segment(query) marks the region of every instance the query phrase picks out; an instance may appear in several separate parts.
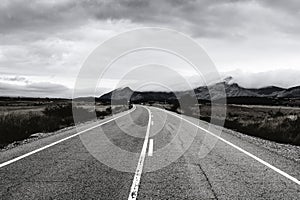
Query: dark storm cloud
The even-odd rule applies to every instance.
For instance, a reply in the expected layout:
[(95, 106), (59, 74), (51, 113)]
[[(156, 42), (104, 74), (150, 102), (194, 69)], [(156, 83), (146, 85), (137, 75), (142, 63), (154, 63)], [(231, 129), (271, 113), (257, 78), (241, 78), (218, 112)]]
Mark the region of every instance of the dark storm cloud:
[(284, 1), (280, 0), (262, 0), (260, 1), (258, 0), (258, 2), (265, 6), (269, 8), (272, 8), (276, 9), (281, 12), (282, 11), (286, 12), (287, 13), (292, 15), (297, 14), (299, 15), (300, 8), (300, 4), (299, 0), (288, 0)]
[[(75, 10), (75, 3), (64, 1), (58, 1), (55, 3), (49, 3), (52, 2), (34, 0), (32, 1), (13, 0), (1, 2), (0, 11), (0, 24), (2, 33), (6, 33), (20, 31), (24, 32), (29, 31), (34, 31), (38, 30), (42, 32), (46, 32), (54, 28), (58, 28), (56, 31), (72, 24), (76, 24), (76, 22), (81, 13)], [(68, 22), (68, 24), (64, 23)]]
[[(55, 82), (60, 79), (62, 83), (72, 88), (71, 84), (85, 58), (96, 45), (115, 34), (132, 28), (148, 26), (158, 26), (171, 28), (186, 33), (203, 42), (208, 52), (220, 66), (220, 71), (226, 71), (245, 66), (251, 71), (267, 71), (275, 65), (285, 66), (287, 70), (300, 64), (299, 56), (294, 52), (299, 52), (300, 30), (300, 1), (295, 0), (163, 0), (32, 0), (3, 0), (0, 4), (0, 73), (10, 76), (11, 80), (0, 79), (3, 91), (5, 86), (16, 93), (24, 94), (24, 92), (34, 91), (34, 94), (50, 94), (60, 90), (63, 94), (67, 89), (57, 86), (46, 84), (36, 85), (31, 83), (44, 81)], [(34, 76), (37, 80), (13, 80), (15, 75), (16, 79), (23, 76), (29, 77)], [(280, 81), (288, 83), (283, 70)], [(11, 83), (15, 81), (25, 83), (26, 87)], [(262, 70), (261, 63), (270, 68)], [(253, 81), (261, 84), (261, 81)], [(255, 77), (260, 80), (264, 78)]]
[[(263, 10), (257, 9), (248, 10), (248, 7), (255, 6), (264, 8), (269, 12), (274, 12), (274, 14), (285, 14), (295, 20), (288, 22), (295, 26), (299, 26), (296, 19), (299, 14), (299, 1), (291, 0), (287, 1), (259, 0), (261, 1), (239, 0), (225, 0), (221, 1), (211, 0), (185, 0), (187, 1), (171, 0), (162, 1), (158, 0), (124, 0), (98, 1), (94, 0), (72, 1), (31, 1), (27, 2), (18, 0), (13, 0), (5, 2), (0, 8), (0, 24), (2, 33), (6, 33), (20, 31), (39, 31), (47, 33), (55, 31), (61, 31), (65, 29), (74, 28), (83, 24), (89, 19), (96, 20), (105, 20), (109, 19), (116, 20), (126, 19), (138, 23), (150, 25), (162, 25), (170, 27), (175, 27), (184, 31), (190, 31), (193, 35), (208, 37), (235, 36), (239, 34), (238, 30), (244, 28), (249, 22), (253, 23), (252, 18), (256, 19)], [(283, 32), (291, 30), (282, 29)], [(260, 19), (264, 21), (269, 19)]]

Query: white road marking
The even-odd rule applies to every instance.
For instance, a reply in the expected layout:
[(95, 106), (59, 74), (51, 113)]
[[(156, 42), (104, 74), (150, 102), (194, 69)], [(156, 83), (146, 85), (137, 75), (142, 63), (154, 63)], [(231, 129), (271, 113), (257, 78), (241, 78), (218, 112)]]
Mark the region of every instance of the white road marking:
[(149, 143), (148, 156), (152, 156), (153, 154), (153, 139), (151, 139), (150, 138)]
[(181, 116), (175, 114), (169, 111), (164, 110), (159, 108), (153, 107), (151, 107), (162, 111), (163, 111), (170, 114), (187, 122), (193, 125), (209, 134), (217, 138), (225, 143), (238, 150), (252, 158), (264, 165), (268, 167), (278, 173), (292, 181), (297, 184), (300, 185), (300, 181), (294, 177), (279, 169), (265, 161), (250, 153), (234, 144), (211, 132), (193, 123), (186, 119)]
[(139, 159), (137, 167), (135, 173), (133, 181), (129, 195), (128, 200), (134, 200), (137, 198), (138, 190), (140, 182), (142, 172), (147, 148), (150, 131), (151, 116), (151, 112), (148, 108), (144, 107), (148, 111), (149, 115), (149, 119), (146, 133), (145, 138), (142, 149)]
[(151, 124), (153, 127), (154, 122), (152, 119)]
[(136, 109), (136, 106), (134, 106), (132, 110), (130, 110), (123, 114), (119, 116), (113, 118), (104, 122), (77, 133), (62, 139), (52, 143), (45, 146), (32, 151), (20, 156), (5, 162), (0, 164), (0, 168), (13, 163), (17, 161), (27, 157), (41, 151), (53, 146), (67, 140), (77, 136), (81, 134), (96, 128), (108, 123), (126, 115), (132, 112)]

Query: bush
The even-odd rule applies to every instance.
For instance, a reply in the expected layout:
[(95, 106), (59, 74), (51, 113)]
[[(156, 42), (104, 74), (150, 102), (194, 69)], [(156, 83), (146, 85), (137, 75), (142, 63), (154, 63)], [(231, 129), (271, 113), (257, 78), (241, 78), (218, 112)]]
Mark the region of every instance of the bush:
[[(60, 105), (50, 106), (46, 107), (42, 114), (33, 113), (31, 112), (23, 114), (24, 113), (12, 113), (4, 115), (0, 115), (0, 142), (1, 146), (8, 144), (12, 142), (22, 140), (27, 138), (31, 135), (35, 133), (42, 132), (50, 132), (55, 131), (60, 129), (74, 124), (73, 116), (72, 111), (72, 107), (71, 103), (66, 105)], [(75, 108), (75, 112), (80, 112), (80, 117), (79, 121), (85, 121), (91, 119), (92, 116), (90, 112), (82, 108)]]
[(284, 116), (284, 113), (280, 112), (282, 111), (280, 110), (276, 112), (273, 117), (280, 117)]
[[(264, 110), (261, 108), (250, 108), (238, 107), (234, 106), (227, 109), (227, 115), (225, 121), (224, 127), (249, 135), (281, 143), (285, 143), (297, 145), (300, 145), (300, 114), (293, 112), (288, 112), (285, 110), (278, 109), (268, 110)], [(217, 125), (222, 125), (222, 117), (216, 118), (211, 118), (211, 107), (205, 106), (200, 107), (200, 115), (194, 112), (190, 114), (183, 109), (184, 108), (178, 109), (179, 106), (175, 104), (171, 104), (169, 110), (175, 112), (182, 112), (179, 114), (183, 114), (191, 116), (207, 122), (216, 124)], [(294, 117), (289, 117), (292, 115)]]
[(294, 120), (294, 121), (290, 119), (286, 118), (270, 118), (269, 120), (261, 121), (254, 121), (246, 123), (241, 122), (237, 120), (226, 120), (225, 127), (234, 130), (238, 131), (245, 134), (262, 138), (282, 143), (294, 144), (295, 145), (300, 145), (300, 119)]
[(14, 113), (9, 114), (0, 116), (0, 144), (3, 145), (16, 141), (28, 138), (30, 135), (39, 132), (49, 132), (54, 131), (60, 128), (60, 123), (58, 119), (57, 118), (41, 115), (35, 114), (30, 112), (26, 114)]
[[(96, 111), (96, 115), (94, 113), (87, 110), (81, 107), (72, 108), (72, 104), (67, 104), (63, 105), (57, 105), (47, 106), (44, 111), (40, 114), (35, 113), (31, 112), (25, 113), (18, 113), (16, 112), (8, 114), (0, 114), (0, 148), (10, 143), (28, 138), (32, 134), (40, 132), (52, 132), (68, 126), (74, 125), (73, 112), (76, 116), (76, 122), (83, 122), (94, 119), (97, 116), (99, 118), (105, 118), (103, 117), (112, 114), (112, 108), (108, 107), (105, 111)], [(123, 111), (125, 107), (118, 107), (116, 111)]]

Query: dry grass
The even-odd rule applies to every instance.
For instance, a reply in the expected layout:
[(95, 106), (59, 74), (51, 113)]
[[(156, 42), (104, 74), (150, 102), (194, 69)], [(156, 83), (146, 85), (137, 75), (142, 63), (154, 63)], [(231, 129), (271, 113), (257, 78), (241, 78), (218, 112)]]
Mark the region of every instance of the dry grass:
[[(286, 107), (258, 106), (231, 105), (227, 105), (226, 110), (227, 108), (224, 127), (249, 135), (281, 143), (285, 143), (289, 144), (300, 145), (300, 108)], [(190, 106), (189, 110), (192, 110), (190, 116), (192, 116), (211, 123), (211, 109), (210, 105), (197, 105), (198, 107), (194, 106)], [(189, 113), (184, 110), (179, 108), (180, 107), (175, 108), (171, 105), (164, 105), (168, 109), (182, 114)], [(214, 120), (217, 124), (224, 116), (220, 116), (216, 115), (218, 116), (214, 116)], [(219, 109), (217, 105), (216, 110), (223, 108), (219, 104)], [(196, 113), (199, 113), (200, 108), (200, 116)]]
[(31, 135), (37, 133), (41, 133), (52, 132), (60, 129), (65, 127), (74, 125), (73, 112), (77, 114), (76, 122), (83, 122), (91, 120), (95, 118), (95, 113), (98, 118), (103, 118), (114, 113), (120, 112), (129, 109), (125, 106), (113, 106), (113, 109), (109, 106), (95, 105), (95, 112), (90, 106), (86, 106), (82, 105), (72, 109), (72, 104), (67, 102), (63, 103), (54, 103), (34, 106), (30, 105), (26, 106), (27, 105), (13, 106), (0, 106), (0, 110), (5, 111), (0, 113), (0, 148), (1, 148), (12, 142), (19, 141), (27, 138)]

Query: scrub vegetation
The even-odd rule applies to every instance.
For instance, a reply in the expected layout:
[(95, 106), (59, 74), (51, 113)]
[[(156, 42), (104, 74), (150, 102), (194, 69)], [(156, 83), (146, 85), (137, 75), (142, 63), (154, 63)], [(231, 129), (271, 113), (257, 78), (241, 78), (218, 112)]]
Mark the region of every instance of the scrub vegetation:
[(0, 117), (0, 149), (11, 143), (29, 138), (32, 134), (52, 132), (66, 127), (74, 125), (73, 112), (77, 114), (76, 122), (84, 122), (95, 119), (95, 115), (98, 119), (102, 119), (106, 116), (129, 109), (128, 107), (120, 105), (121, 106), (112, 106), (96, 103), (95, 111), (90, 109), (91, 107), (83, 103), (72, 109), (72, 105), (70, 101), (50, 101), (36, 102), (28, 101), (15, 101), (8, 104), (7, 100), (6, 102), (0, 102), (0, 108), (1, 112)]

